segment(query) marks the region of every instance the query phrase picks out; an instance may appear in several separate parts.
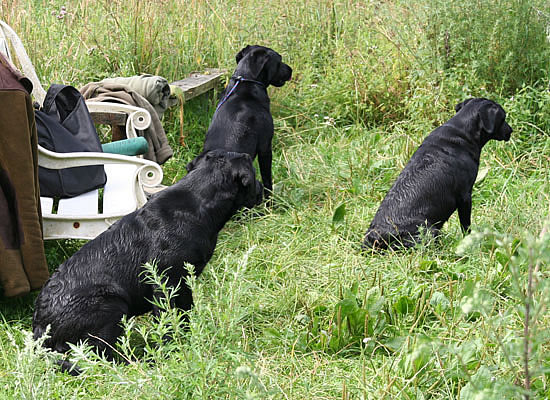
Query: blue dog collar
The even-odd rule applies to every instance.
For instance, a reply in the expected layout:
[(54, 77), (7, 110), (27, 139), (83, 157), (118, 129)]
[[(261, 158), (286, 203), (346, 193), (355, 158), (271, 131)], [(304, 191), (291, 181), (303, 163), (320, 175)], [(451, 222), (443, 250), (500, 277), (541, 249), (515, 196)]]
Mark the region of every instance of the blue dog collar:
[(222, 106), (236, 89), (238, 85), (242, 82), (249, 82), (262, 86), (265, 90), (267, 86), (263, 83), (259, 81), (251, 79), (243, 78), (243, 77), (239, 75), (240, 76), (233, 76), (229, 79), (232, 79), (236, 81), (234, 85), (230, 90), (219, 103), (216, 109), (216, 112)]

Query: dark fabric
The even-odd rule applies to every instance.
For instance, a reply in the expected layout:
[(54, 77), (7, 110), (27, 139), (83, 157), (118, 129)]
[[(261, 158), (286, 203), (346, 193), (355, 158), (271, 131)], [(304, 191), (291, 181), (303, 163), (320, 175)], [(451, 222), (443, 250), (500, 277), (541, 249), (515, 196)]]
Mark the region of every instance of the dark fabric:
[(80, 89), (85, 99), (96, 101), (112, 102), (125, 104), (140, 107), (145, 109), (151, 114), (151, 123), (150, 127), (143, 131), (138, 131), (138, 134), (145, 137), (149, 145), (149, 151), (144, 154), (144, 158), (163, 164), (174, 154), (169, 144), (161, 122), (156, 112), (150, 103), (142, 96), (126, 85), (111, 83), (94, 82), (86, 85)]
[(4, 57), (2, 53), (0, 53), (0, 62), (1, 66), (0, 73), (0, 89), (13, 89), (26, 91), (27, 93), (31, 93), (33, 88), (32, 82), (24, 76)]
[(0, 53), (0, 173), (1, 179), (0, 206), (0, 284), (3, 289), (3, 294), (8, 297), (22, 295), (40, 287), (45, 283), (49, 276), (43, 246), (38, 176), (38, 161), (37, 138), (32, 102), (26, 89), (30, 89), (29, 82), (13, 69)]
[(6, 171), (0, 166), (0, 221), (4, 221), (0, 226), (0, 237), (6, 249), (16, 249), (20, 247), (23, 238), (23, 234), (18, 213), (15, 189)]
[[(38, 143), (46, 149), (60, 153), (77, 152), (103, 152), (93, 121), (80, 91), (71, 86), (52, 84), (48, 90), (42, 108), (35, 113), (38, 135)], [(107, 183), (103, 165), (59, 169), (53, 169), (39, 168), (40, 191), (42, 196), (53, 197), (70, 198), (103, 186)]]

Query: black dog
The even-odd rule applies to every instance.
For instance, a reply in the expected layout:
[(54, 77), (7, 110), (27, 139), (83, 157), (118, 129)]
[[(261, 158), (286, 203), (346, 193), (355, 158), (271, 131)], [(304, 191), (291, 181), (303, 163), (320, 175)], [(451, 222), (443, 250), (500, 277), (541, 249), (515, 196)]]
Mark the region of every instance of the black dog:
[[(258, 162), (266, 198), (270, 195), (272, 188), (272, 141), (274, 130), (267, 88), (270, 84), (280, 88), (285, 82), (291, 79), (292, 69), (286, 64), (281, 61), (282, 57), (276, 52), (266, 47), (260, 46), (247, 46), (236, 55), (237, 67), (233, 74), (215, 113), (205, 137), (203, 152), (219, 149), (250, 154), (253, 160), (258, 154)], [(188, 172), (194, 168), (193, 161), (187, 165)]]
[[(193, 264), (197, 277), (211, 257), (216, 245), (218, 233), (237, 210), (244, 206), (252, 208), (262, 196), (262, 185), (257, 181), (250, 156), (246, 154), (220, 151), (213, 151), (202, 156), (195, 168), (177, 183), (152, 197), (142, 208), (124, 217), (96, 238), (86, 244), (58, 268), (37, 297), (33, 319), (33, 331), (35, 339), (41, 337), (50, 324), (49, 338), (45, 339), (45, 346), (62, 353), (69, 350), (68, 343), (86, 342), (112, 359), (112, 348), (122, 331), (119, 323), (123, 315), (133, 316), (152, 311), (156, 316), (160, 312), (150, 301), (160, 294), (158, 289), (144, 282), (142, 265), (150, 261), (156, 261), (158, 270), (167, 276), (169, 285), (176, 286), (187, 274), (184, 263)], [(189, 310), (193, 303), (192, 292), (183, 281), (173, 305), (183, 310)], [(68, 372), (72, 365), (64, 360), (60, 366)]]
[(512, 129), (505, 120), (506, 115), (501, 106), (494, 102), (483, 98), (467, 99), (455, 107), (457, 114), (444, 124), (433, 131), (422, 143), (398, 177), (382, 202), (366, 234), (363, 245), (364, 248), (382, 248), (403, 246), (411, 248), (419, 239), (419, 227), (425, 227), (434, 237), (457, 208), (463, 232), (469, 232), (471, 220), (471, 193), (478, 171), (481, 149), (491, 139), (509, 141)]

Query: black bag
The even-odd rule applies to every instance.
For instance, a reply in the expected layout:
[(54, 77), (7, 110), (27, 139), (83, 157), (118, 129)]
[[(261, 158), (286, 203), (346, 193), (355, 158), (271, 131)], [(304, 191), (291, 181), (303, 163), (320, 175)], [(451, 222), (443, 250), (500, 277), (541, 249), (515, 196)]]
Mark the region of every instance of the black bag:
[[(38, 137), (38, 143), (43, 147), (49, 150), (61, 153), (89, 151), (94, 152), (102, 152), (101, 145), (92, 119), (81, 93), (75, 87), (57, 84), (52, 84), (48, 90), (42, 108), (35, 111)], [(106, 176), (102, 165), (67, 168), (58, 170), (39, 167), (40, 196), (65, 198), (73, 197), (103, 186), (106, 182)]]

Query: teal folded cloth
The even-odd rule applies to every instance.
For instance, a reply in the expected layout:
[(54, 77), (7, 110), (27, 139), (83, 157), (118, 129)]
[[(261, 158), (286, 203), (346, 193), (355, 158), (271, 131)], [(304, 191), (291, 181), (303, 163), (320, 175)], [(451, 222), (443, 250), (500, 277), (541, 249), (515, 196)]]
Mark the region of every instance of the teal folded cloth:
[(126, 77), (107, 78), (102, 81), (104, 83), (109, 83), (120, 84), (128, 86), (134, 91), (138, 93), (148, 101), (155, 110), (160, 120), (167, 108), (174, 106), (178, 104), (178, 100), (175, 96), (171, 95), (171, 91), (168, 82), (164, 77), (147, 74), (143, 74), (138, 76)]
[(149, 146), (147, 140), (143, 137), (138, 137), (107, 143), (102, 145), (103, 152), (124, 155), (133, 156), (145, 154), (148, 150)]

